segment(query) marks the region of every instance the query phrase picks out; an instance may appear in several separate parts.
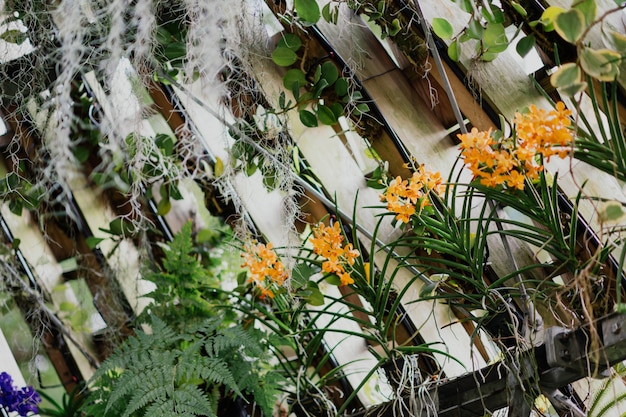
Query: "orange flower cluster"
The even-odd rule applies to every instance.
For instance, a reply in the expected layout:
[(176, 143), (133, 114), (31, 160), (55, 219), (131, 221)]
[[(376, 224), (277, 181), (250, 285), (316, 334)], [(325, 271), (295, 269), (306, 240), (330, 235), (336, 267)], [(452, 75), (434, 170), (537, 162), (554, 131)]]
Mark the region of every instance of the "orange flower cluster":
[(412, 215), (417, 211), (416, 206), (419, 201), (419, 212), (430, 203), (428, 199), (428, 192), (434, 191), (441, 195), (444, 188), (442, 179), (439, 172), (431, 172), (426, 170), (422, 164), (413, 174), (409, 180), (404, 180), (399, 176), (391, 181), (384, 194), (381, 195), (381, 201), (387, 202), (387, 209), (391, 212), (396, 213), (396, 219), (401, 221), (407, 223)]
[(457, 135), (461, 141), (460, 149), (465, 162), (475, 177), (480, 179), (481, 184), (491, 187), (502, 185), (512, 188), (523, 190), (525, 185), (524, 179), (536, 180), (543, 169), (539, 156), (543, 157), (547, 162), (554, 154), (562, 158), (566, 156), (573, 141), (573, 132), (570, 127), (571, 121), (569, 117), (572, 111), (565, 109), (564, 103), (558, 102), (555, 110), (547, 111), (531, 105), (528, 113), (522, 114), (516, 113), (514, 120), (516, 132), (515, 137), (505, 139), (497, 141), (493, 138), (491, 129), (485, 132), (480, 132), (474, 127), (470, 133)]
[(322, 270), (328, 273), (335, 274), (341, 279), (341, 285), (348, 285), (354, 283), (354, 280), (346, 270), (346, 267), (350, 268), (355, 263), (355, 259), (361, 254), (354, 249), (351, 242), (344, 246), (342, 244), (344, 238), (341, 232), (339, 223), (335, 222), (331, 228), (321, 223), (313, 229), (313, 237), (309, 240), (313, 246), (314, 253), (326, 259), (322, 265)]
[(261, 293), (261, 298), (268, 296), (273, 299), (274, 293), (270, 288), (274, 284), (278, 286), (283, 285), (288, 276), (283, 263), (279, 260), (277, 255), (273, 248), (272, 242), (266, 245), (260, 244), (250, 244), (246, 245), (244, 253), (241, 254), (244, 259), (243, 267), (247, 267), (249, 271), (248, 283), (253, 282), (259, 289)]

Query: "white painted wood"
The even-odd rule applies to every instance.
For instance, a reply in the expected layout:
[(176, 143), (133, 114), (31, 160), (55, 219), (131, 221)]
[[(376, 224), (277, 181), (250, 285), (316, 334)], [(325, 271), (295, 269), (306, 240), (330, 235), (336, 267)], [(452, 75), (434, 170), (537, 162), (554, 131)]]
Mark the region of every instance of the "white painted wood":
[(12, 352), (9, 344), (6, 338), (3, 333), (0, 327), (0, 356), (3, 360), (0, 360), (0, 372), (7, 372), (12, 378), (15, 385), (21, 387), (27, 385), (24, 378)]

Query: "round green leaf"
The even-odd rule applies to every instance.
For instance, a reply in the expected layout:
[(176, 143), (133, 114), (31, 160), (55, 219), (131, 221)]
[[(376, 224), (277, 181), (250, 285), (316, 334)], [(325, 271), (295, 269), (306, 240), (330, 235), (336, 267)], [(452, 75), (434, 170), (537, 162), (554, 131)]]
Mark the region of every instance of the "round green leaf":
[(319, 105), (317, 109), (317, 116), (322, 123), (326, 125), (333, 125), (337, 123), (337, 119), (334, 114), (332, 110), (328, 107), (323, 105)]
[(316, 116), (311, 112), (307, 110), (300, 110), (299, 113), (299, 117), (304, 126), (309, 127), (317, 127), (318, 125), (318, 121)]
[(356, 116), (360, 116), (360, 115), (369, 111), (370, 109), (367, 103), (359, 103), (353, 110), (353, 114)]
[(1, 39), (9, 43), (18, 44), (22, 44), (28, 37), (28, 33), (15, 29), (11, 29), (13, 30), (8, 30), (0, 34), (0, 39)]
[(596, 0), (583, 0), (581, 1), (574, 2), (573, 8), (580, 11), (584, 15), (585, 21), (585, 25), (588, 26), (594, 22), (597, 12), (597, 7)]
[(157, 214), (162, 215), (166, 215), (170, 211), (172, 206), (170, 200), (165, 198), (163, 198), (158, 202), (157, 207)]
[(550, 80), (551, 84), (556, 88), (566, 87), (581, 81), (582, 73), (579, 66), (575, 63), (568, 63), (561, 66), (556, 72), (551, 75)]
[(621, 61), (621, 55), (614, 51), (606, 49), (595, 50), (591, 48), (585, 47), (580, 54), (580, 63), (584, 71), (591, 76), (601, 81), (613, 81), (619, 73), (619, 65)]
[(436, 35), (443, 39), (450, 39), (453, 35), (453, 28), (451, 24), (447, 20), (443, 18), (435, 17), (432, 22), (432, 29)]
[(499, 23), (488, 23), (485, 30), (484, 34), (483, 39), (484, 44), (487, 50), (492, 53), (497, 53), (502, 52), (506, 50), (508, 46), (508, 39), (506, 35), (504, 26)]
[(296, 53), (292, 50), (286, 47), (277, 47), (272, 54), (272, 59), (275, 64), (280, 66), (285, 67), (292, 65), (297, 61), (297, 57)]
[(316, 0), (294, 0), (294, 5), (298, 18), (302, 21), (311, 24), (315, 24), (319, 20), (321, 16), (321, 12)]
[(582, 35), (586, 29), (585, 18), (582, 12), (576, 9), (570, 9), (568, 11), (558, 14), (554, 20), (554, 28), (561, 37), (568, 42), (575, 44)]
[(559, 14), (565, 12), (565, 9), (555, 6), (551, 6), (546, 8), (542, 14), (540, 21), (543, 26), (545, 31), (549, 32), (554, 30), (554, 24), (553, 26), (554, 21)]
[(327, 61), (322, 64), (321, 69), (322, 78), (328, 82), (328, 87), (337, 81), (339, 75), (338, 70), (334, 63), (330, 62), (331, 61)]
[(575, 83), (565, 87), (560, 88), (559, 90), (562, 95), (572, 97), (579, 93), (583, 91), (587, 88), (587, 83), (585, 82), (578, 82), (580, 83)]
[(516, 46), (516, 50), (518, 54), (522, 57), (524, 57), (528, 54), (535, 44), (536, 40), (534, 36), (534, 35), (531, 34), (526, 36), (519, 41)]
[(459, 61), (460, 49), (459, 41), (457, 40), (448, 45), (448, 51), (447, 49), (448, 55), (453, 61), (457, 62)]
[[(304, 72), (299, 69), (289, 69), (283, 77), (283, 84), (285, 88), (291, 90), (295, 88), (299, 89), (307, 84)], [(295, 84), (298, 87), (294, 87)]]
[(343, 107), (341, 103), (337, 103), (337, 102), (329, 106), (333, 112), (333, 113), (338, 120), (343, 114)]
[(276, 47), (284, 47), (290, 49), (295, 52), (301, 48), (302, 44), (302, 40), (296, 35), (289, 33), (284, 33), (278, 43)]
[(340, 97), (342, 97), (348, 94), (349, 83), (348, 82), (345, 78), (339, 78), (335, 83), (335, 90), (336, 94)]
[(602, 221), (614, 221), (620, 219), (624, 215), (624, 211), (622, 205), (617, 202), (616, 203), (612, 203), (606, 206), (600, 213), (600, 217)]

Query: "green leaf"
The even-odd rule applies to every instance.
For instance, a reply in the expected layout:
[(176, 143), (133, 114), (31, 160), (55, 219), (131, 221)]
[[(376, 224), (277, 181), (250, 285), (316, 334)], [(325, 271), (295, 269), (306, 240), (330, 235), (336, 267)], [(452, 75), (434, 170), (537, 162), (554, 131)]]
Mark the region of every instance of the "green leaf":
[(16, 29), (8, 30), (0, 34), (0, 39), (1, 39), (9, 43), (17, 44), (19, 45), (23, 43), (28, 37), (27, 33)]
[(556, 88), (565, 87), (569, 86), (573, 84), (581, 81), (582, 73), (579, 66), (575, 63), (568, 63), (560, 66), (558, 70), (551, 75), (550, 80), (552, 86)]
[(469, 0), (452, 0), (454, 1), (454, 3), (458, 4), (460, 8), (464, 11), (468, 13), (472, 13), (474, 12), (474, 8), (473, 1)]
[(317, 116), (319, 119), (323, 124), (331, 126), (337, 123), (337, 119), (334, 114), (332, 110), (328, 107), (323, 105), (319, 105), (317, 108)]
[(419, 293), (419, 298), (424, 298), (428, 297), (434, 292), (438, 285), (438, 282), (429, 282), (423, 285)]
[(307, 289), (309, 294), (306, 298), (306, 302), (314, 306), (320, 306), (324, 304), (324, 296), (315, 282), (309, 281), (307, 284)]
[(298, 90), (303, 87), (307, 84), (304, 72), (300, 69), (294, 68), (287, 71), (283, 77), (283, 83), (284, 87), (290, 90), (297, 88)]
[(263, 175), (263, 183), (266, 188), (270, 191), (274, 190), (276, 186), (276, 176), (274, 172), (270, 173), (267, 173)]
[(23, 208), (23, 203), (20, 199), (14, 198), (16, 199), (11, 199), (9, 202), (9, 210), (14, 214), (18, 216), (21, 216)]
[(606, 206), (599, 214), (602, 221), (614, 221), (620, 219), (625, 213), (621, 204), (617, 203), (613, 203)]
[(367, 103), (360, 103), (354, 108), (353, 112), (355, 116), (359, 116), (364, 113), (368, 112), (370, 109)]
[(174, 152), (174, 144), (175, 140), (171, 136), (164, 134), (157, 134), (154, 139), (155, 143), (162, 151), (165, 156), (172, 156)]
[(321, 17), (321, 13), (318, 5), (316, 0), (294, 0), (294, 6), (299, 19), (304, 22), (311, 24), (315, 24)]
[(495, 59), (499, 56), (499, 52), (484, 52), (480, 57), (481, 60), (485, 62), (489, 62), (494, 60)]
[(554, 28), (559, 35), (565, 40), (570, 43), (575, 44), (583, 34), (586, 28), (585, 17), (582, 12), (576, 9), (571, 9), (557, 15), (553, 22)]
[(544, 27), (545, 32), (553, 31), (554, 27), (553, 23), (557, 16), (566, 11), (563, 8), (555, 6), (550, 6), (542, 13), (540, 21)]
[(319, 268), (315, 268), (308, 264), (304, 263), (299, 263), (294, 266), (292, 270), (291, 281), (292, 286), (296, 289), (298, 289), (306, 287), (309, 281), (311, 276), (319, 272)]
[(483, 41), (486, 47), (487, 51), (493, 53), (497, 53), (502, 52), (506, 50), (508, 46), (508, 39), (506, 35), (504, 25), (499, 23), (488, 23), (484, 32)]
[(321, 78), (322, 73), (321, 66), (322, 65), (318, 65), (315, 70), (314, 75), (314, 84), (317, 84)]
[(325, 277), (325, 280), (328, 284), (337, 286), (341, 286), (341, 279), (336, 275), (334, 274), (332, 274)]
[(169, 198), (163, 198), (158, 202), (157, 207), (157, 214), (162, 215), (160, 216), (166, 215), (170, 211), (172, 206)]
[(522, 6), (518, 3), (514, 1), (511, 1), (511, 5), (517, 13), (521, 15), (523, 17), (527, 17), (528, 14), (524, 7)]
[(578, 82), (565, 87), (561, 87), (559, 90), (562, 95), (565, 96), (572, 97), (579, 93), (583, 91), (587, 88), (587, 83), (585, 82)]
[(460, 44), (459, 40), (455, 40), (455, 41), (451, 43), (448, 47), (447, 51), (448, 55), (453, 61), (457, 62), (459, 61), (460, 49)]
[(300, 120), (304, 126), (309, 127), (317, 127), (318, 125), (318, 121), (316, 115), (311, 112), (307, 110), (300, 110), (299, 112), (299, 116)]
[(491, 23), (504, 23), (505, 17), (501, 9), (491, 3), (490, 8), (484, 7), (481, 9), (481, 13), (485, 20)]
[(519, 41), (516, 46), (516, 50), (518, 54), (522, 57), (525, 57), (532, 49), (535, 44), (536, 40), (534, 35), (532, 34), (531, 34), (526, 36)]
[(591, 76), (601, 81), (613, 81), (617, 76), (619, 72), (619, 65), (621, 61), (621, 55), (614, 51), (606, 49), (595, 50), (595, 49), (584, 47), (580, 53), (580, 63), (584, 71)]
[(99, 238), (92, 236), (85, 238), (86, 243), (90, 250), (92, 250), (96, 248), (98, 244), (105, 240), (104, 238)]
[(626, 35), (609, 28), (605, 30), (608, 34), (607, 39), (611, 46), (617, 51), (626, 51)]
[(297, 56), (294, 51), (286, 47), (277, 47), (272, 54), (272, 60), (277, 66), (287, 67), (294, 64), (297, 60)]
[(330, 62), (331, 61), (327, 61), (322, 64), (321, 68), (322, 78), (326, 80), (329, 86), (333, 85), (337, 80), (339, 76), (338, 70), (334, 63)]
[(119, 236), (127, 234), (133, 231), (132, 225), (129, 221), (119, 217), (109, 222), (109, 228), (108, 232), (114, 235), (118, 235)]
[(596, 17), (597, 11), (597, 7), (596, 0), (585, 0), (579, 1), (574, 3), (573, 8), (580, 11), (584, 15), (585, 21), (585, 26), (587, 27), (593, 23)]
[(453, 35), (453, 28), (451, 24), (446, 19), (437, 17), (432, 20), (432, 29), (436, 35), (443, 39), (450, 39)]
[(89, 148), (82, 146), (77, 146), (72, 149), (72, 151), (74, 156), (78, 162), (82, 164), (86, 162), (89, 158), (90, 152)]
[(348, 83), (347, 79), (343, 78), (339, 78), (335, 83), (335, 86), (334, 86), (336, 94), (340, 97), (342, 97), (348, 94), (349, 83)]
[(472, 39), (481, 40), (483, 37), (485, 28), (482, 25), (478, 20), (474, 19), (473, 19), (469, 22), (466, 33), (467, 33), (468, 37)]
[(295, 52), (299, 50), (302, 45), (302, 41), (301, 38), (294, 34), (288, 33), (283, 33), (282, 38), (277, 42), (277, 47), (282, 47), (290, 49)]
[(333, 112), (336, 118), (339, 119), (343, 114), (343, 106), (339, 103), (334, 103), (328, 107), (330, 107), (330, 108)]
[(59, 266), (61, 267), (63, 273), (66, 273), (76, 271), (78, 268), (78, 263), (76, 257), (70, 257), (72, 258), (67, 258), (59, 262)]
[(216, 157), (215, 165), (214, 166), (213, 171), (214, 169), (214, 174), (216, 177), (220, 177), (224, 172), (224, 164), (222, 159), (218, 157)]
[(65, 312), (72, 312), (76, 310), (77, 309), (77, 305), (71, 302), (67, 301), (62, 301), (64, 302), (59, 303), (59, 310)]
[(396, 18), (392, 20), (391, 25), (388, 29), (388, 34), (393, 37), (399, 33), (401, 29), (401, 27), (399, 19)]
[(185, 57), (186, 53), (186, 44), (181, 42), (171, 42), (166, 45), (163, 51), (163, 54), (168, 60), (173, 61), (179, 60)]
[(333, 22), (332, 21), (332, 16), (330, 8), (331, 3), (330, 2), (326, 4), (325, 4), (321, 11), (321, 14), (325, 21), (329, 23), (335, 23)]
[(328, 83), (326, 79), (325, 78), (321, 78), (314, 86), (315, 88), (313, 92), (313, 97), (318, 98), (320, 97), (323, 90), (328, 87)]

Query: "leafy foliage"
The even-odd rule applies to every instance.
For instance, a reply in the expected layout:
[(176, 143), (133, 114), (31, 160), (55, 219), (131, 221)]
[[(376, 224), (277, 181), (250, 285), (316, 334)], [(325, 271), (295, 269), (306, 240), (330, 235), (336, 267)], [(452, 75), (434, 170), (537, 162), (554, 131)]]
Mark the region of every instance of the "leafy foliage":
[(196, 252), (192, 236), (191, 223), (187, 223), (164, 250), (164, 256), (162, 270), (146, 274), (145, 278), (157, 285), (153, 291), (144, 296), (154, 299), (140, 318), (142, 320), (152, 314), (167, 322), (170, 326), (188, 328), (207, 318), (215, 315), (216, 304), (221, 303), (214, 291), (221, 284), (210, 267), (205, 267), (200, 261), (201, 256)]
[[(215, 416), (220, 396), (229, 395), (244, 396), (244, 393), (252, 393), (259, 406), (270, 416), (277, 386), (269, 386), (262, 373), (262, 364), (258, 362), (263, 355), (262, 333), (254, 330), (245, 330), (241, 327), (223, 327), (220, 318), (208, 319), (191, 331), (180, 334), (155, 316), (150, 316), (151, 333), (139, 331), (135, 337), (131, 337), (109, 357), (92, 378), (93, 389), (87, 398), (83, 408), (87, 415), (95, 417), (104, 416)], [(270, 376), (269, 381), (276, 380)]]

